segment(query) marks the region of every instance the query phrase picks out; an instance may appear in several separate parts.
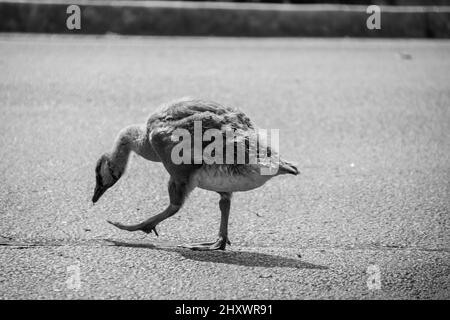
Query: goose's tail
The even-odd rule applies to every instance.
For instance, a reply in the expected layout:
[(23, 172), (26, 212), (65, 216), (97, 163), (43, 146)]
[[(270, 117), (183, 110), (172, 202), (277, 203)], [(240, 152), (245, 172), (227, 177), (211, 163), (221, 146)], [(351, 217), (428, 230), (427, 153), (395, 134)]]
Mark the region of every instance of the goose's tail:
[(296, 175), (300, 174), (300, 172), (296, 166), (296, 165), (293, 164), (287, 161), (280, 159), (278, 174), (289, 174)]

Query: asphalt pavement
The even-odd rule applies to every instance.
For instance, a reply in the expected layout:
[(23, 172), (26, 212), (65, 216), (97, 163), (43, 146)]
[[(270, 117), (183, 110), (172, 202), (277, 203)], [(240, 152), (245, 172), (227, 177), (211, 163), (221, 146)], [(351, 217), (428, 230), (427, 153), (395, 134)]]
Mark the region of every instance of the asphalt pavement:
[[(1, 34), (0, 45), (0, 299), (77, 298), (226, 299), (450, 299), (450, 41), (423, 40), (184, 38), (93, 36), (85, 37)], [(261, 128), (280, 129), (280, 151), (283, 157), (297, 163), (302, 175), (276, 177), (258, 190), (234, 194), (229, 228), (231, 244), (226, 252), (196, 252), (176, 247), (180, 244), (215, 239), (219, 226), (218, 194), (196, 189), (181, 211), (158, 226), (159, 236), (121, 231), (106, 223), (106, 219), (128, 223), (137, 223), (161, 211), (168, 204), (167, 174), (162, 165), (133, 156), (126, 175), (93, 206), (90, 200), (95, 186), (95, 162), (102, 153), (109, 150), (119, 129), (134, 123), (143, 123), (159, 104), (185, 95), (210, 99), (243, 109)]]

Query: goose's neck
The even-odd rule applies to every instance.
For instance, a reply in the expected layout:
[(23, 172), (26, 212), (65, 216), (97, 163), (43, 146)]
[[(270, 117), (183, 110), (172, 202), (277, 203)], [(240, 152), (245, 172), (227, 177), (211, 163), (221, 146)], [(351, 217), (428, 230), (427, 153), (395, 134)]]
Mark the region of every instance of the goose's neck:
[(159, 159), (148, 140), (147, 131), (145, 125), (132, 125), (125, 128), (120, 131), (116, 139), (113, 149), (111, 153), (111, 161), (120, 167), (125, 168), (129, 158), (131, 151), (132, 151), (145, 158), (151, 161), (159, 161)]

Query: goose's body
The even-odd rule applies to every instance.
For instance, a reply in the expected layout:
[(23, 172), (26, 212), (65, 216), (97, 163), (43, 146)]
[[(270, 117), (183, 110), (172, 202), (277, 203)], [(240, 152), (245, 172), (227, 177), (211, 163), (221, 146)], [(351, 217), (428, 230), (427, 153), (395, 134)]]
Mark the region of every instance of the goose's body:
[[(297, 168), (288, 162), (281, 159), (275, 149), (266, 145), (263, 139), (259, 139), (257, 128), (245, 114), (238, 110), (226, 107), (214, 102), (186, 98), (163, 105), (149, 117), (145, 126), (130, 126), (120, 132), (112, 152), (101, 157), (97, 165), (97, 184), (93, 200), (95, 203), (100, 196), (120, 178), (124, 171), (131, 151), (135, 152), (149, 161), (162, 162), (171, 177), (169, 184), (170, 205), (165, 211), (139, 224), (127, 226), (119, 223), (111, 223), (119, 228), (131, 231), (140, 230), (145, 232), (156, 231), (156, 225), (179, 210), (190, 191), (197, 187), (221, 194), (220, 206), (222, 217), (218, 242), (186, 246), (192, 249), (224, 249), (228, 241), (227, 229), (230, 200), (233, 192), (251, 190), (259, 187), (274, 176), (282, 174), (298, 174)], [(181, 164), (174, 160), (174, 151), (180, 146), (179, 132), (189, 133), (192, 148)], [(205, 152), (212, 141), (204, 141), (203, 136), (211, 128), (223, 139), (223, 143), (211, 153)], [(276, 163), (269, 161), (259, 153), (262, 146), (271, 158), (276, 158)], [(251, 142), (251, 138), (258, 138), (258, 149)], [(244, 151), (244, 158), (237, 158), (237, 150)], [(233, 151), (231, 161), (226, 155), (229, 150)], [(250, 161), (250, 155), (256, 155), (256, 161)], [(227, 139), (231, 131), (235, 134), (232, 139)], [(270, 168), (273, 174), (261, 173)], [(200, 136), (200, 147), (197, 143)], [(195, 151), (194, 146), (199, 147)]]
[(248, 191), (260, 187), (268, 180), (268, 176), (260, 176), (258, 168), (256, 165), (248, 165), (242, 168), (240, 173), (230, 172), (229, 165), (224, 164), (208, 165), (205, 164), (192, 175), (192, 183), (199, 188), (211, 191), (222, 192), (229, 192)]

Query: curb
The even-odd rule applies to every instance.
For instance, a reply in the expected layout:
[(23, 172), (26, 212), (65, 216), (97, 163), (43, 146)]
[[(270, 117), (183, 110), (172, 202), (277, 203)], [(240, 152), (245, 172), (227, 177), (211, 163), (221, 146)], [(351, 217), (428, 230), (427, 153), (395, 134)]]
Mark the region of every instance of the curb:
[[(81, 0), (39, 1), (35, 0), (21, 1), (0, 0), (0, 32), (59, 33), (82, 34), (103, 34), (112, 33), (128, 35), (193, 36), (239, 36), (262, 37), (363, 37), (450, 38), (450, 6), (408, 7), (381, 6), (381, 30), (369, 30), (366, 26), (366, 21), (369, 16), (366, 12), (367, 6), (335, 5), (305, 5), (199, 2), (129, 1)], [(81, 30), (68, 30), (66, 26), (67, 7), (72, 4), (80, 5), (81, 11)]]

